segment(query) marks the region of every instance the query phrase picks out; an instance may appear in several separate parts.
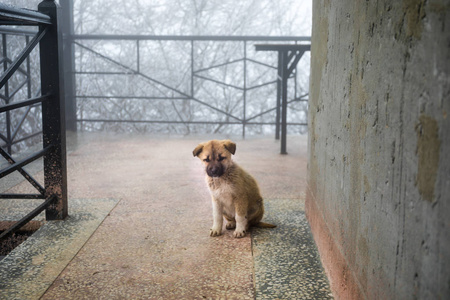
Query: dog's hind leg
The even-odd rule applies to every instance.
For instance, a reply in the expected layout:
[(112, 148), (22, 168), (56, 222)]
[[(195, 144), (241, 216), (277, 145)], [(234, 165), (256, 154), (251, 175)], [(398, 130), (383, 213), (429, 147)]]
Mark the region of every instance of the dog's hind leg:
[(244, 237), (248, 228), (247, 216), (244, 214), (236, 214), (236, 228), (233, 235), (234, 235), (235, 238), (239, 238)]

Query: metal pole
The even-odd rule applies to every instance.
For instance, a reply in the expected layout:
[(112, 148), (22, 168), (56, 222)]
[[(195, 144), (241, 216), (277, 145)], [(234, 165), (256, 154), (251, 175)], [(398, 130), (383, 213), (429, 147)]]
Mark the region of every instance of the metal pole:
[[(31, 77), (31, 67), (30, 56), (28, 56), (26, 60), (26, 64), (27, 82), (27, 95), (29, 99), (32, 98), (32, 94)], [(28, 44), (30, 39), (29, 36), (26, 36), (26, 44)]]
[(191, 40), (191, 98), (194, 98), (194, 40)]
[(288, 71), (288, 51), (281, 51), (282, 53), (282, 85), (281, 89), (282, 95), (282, 103), (281, 130), (281, 154), (287, 154), (286, 148), (287, 132), (287, 83), (289, 74)]
[(278, 57), (277, 78), (277, 84), (276, 105), (276, 117), (275, 121), (276, 125), (275, 132), (275, 139), (278, 140), (280, 139), (280, 123), (281, 103), (281, 94), (282, 74), (282, 55), (281, 51), (278, 51)]
[(52, 25), (40, 25), (43, 26), (49, 26), (49, 30), (40, 43), (41, 86), (41, 91), (43, 95), (50, 95), (49, 101), (43, 101), (42, 106), (43, 136), (43, 146), (45, 150), (48, 146), (53, 148), (44, 157), (44, 172), (45, 194), (46, 198), (56, 195), (56, 199), (46, 210), (46, 216), (47, 220), (60, 220), (66, 218), (68, 214), (67, 191), (66, 154), (65, 109), (65, 105), (64, 92), (62, 88), (64, 81), (63, 77), (62, 54), (62, 36), (58, 22), (60, 19), (60, 6), (51, 0), (45, 0), (39, 4), (38, 11), (50, 16), (52, 21)]
[(245, 140), (246, 114), (246, 97), (247, 85), (246, 81), (247, 73), (247, 43), (248, 42), (244, 41), (244, 52), (243, 69), (244, 67), (243, 74), (243, 122), (242, 120), (243, 130), (242, 135)]
[[(8, 154), (12, 154), (12, 149), (11, 128), (11, 122), (10, 111), (6, 111), (6, 137), (7, 141), (6, 142), (7, 150)], [(5, 71), (8, 69), (7, 60), (7, 36), (6, 34), (2, 34), (3, 58), (4, 58), (3, 64), (4, 70)], [(9, 85), (7, 81), (4, 86), (5, 100), (5, 104), (9, 104), (10, 99), (9, 98)]]
[(136, 40), (136, 50), (137, 64), (136, 62), (137, 66), (135, 67), (137, 67), (137, 71), (139, 74), (140, 70), (140, 41), (138, 40)]
[(73, 38), (74, 33), (73, 18), (73, 0), (60, 0), (62, 10), (61, 14), (62, 18), (60, 23), (62, 30), (64, 39), (63, 42), (64, 49), (63, 54), (64, 62), (64, 85), (66, 104), (66, 125), (68, 130), (76, 132), (77, 131), (76, 100), (76, 84), (74, 71), (75, 69), (75, 62)]

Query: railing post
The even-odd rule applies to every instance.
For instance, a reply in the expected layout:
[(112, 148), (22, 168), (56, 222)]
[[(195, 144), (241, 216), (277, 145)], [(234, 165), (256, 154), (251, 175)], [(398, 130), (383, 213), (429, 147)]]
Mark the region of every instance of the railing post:
[(276, 99), (276, 111), (275, 124), (276, 122), (275, 129), (275, 139), (278, 140), (280, 139), (280, 125), (281, 105), (281, 93), (282, 69), (281, 71), (282, 55), (280, 51), (278, 53), (277, 80), (277, 84)]
[(75, 62), (73, 38), (74, 31), (73, 22), (73, 0), (60, 0), (62, 11), (61, 27), (63, 35), (63, 44), (64, 74), (64, 84), (66, 107), (66, 125), (68, 130), (76, 132), (77, 130), (76, 101), (76, 91), (75, 89), (76, 85), (74, 72), (75, 68)]
[(247, 120), (246, 113), (247, 101), (246, 97), (247, 91), (247, 44), (245, 40), (244, 42), (244, 50), (243, 69), (243, 119), (242, 123), (243, 123), (242, 131), (242, 135), (245, 140), (245, 128)]
[[(10, 113), (8, 110), (6, 113), (6, 142), (7, 150), (8, 154), (12, 154), (12, 147), (11, 126), (11, 122)], [(4, 59), (3, 62), (3, 70), (5, 71), (8, 69), (7, 60), (8, 55), (7, 50), (7, 36), (6, 34), (2, 34), (2, 44), (3, 52), (2, 54)], [(9, 98), (9, 86), (8, 82), (6, 82), (4, 88), (4, 94), (5, 104), (9, 104), (10, 99)]]
[(287, 83), (289, 75), (288, 70), (288, 51), (281, 51), (282, 53), (281, 58), (282, 56), (281, 71), (282, 76), (281, 85), (281, 154), (287, 154), (286, 148), (287, 136)]
[(52, 0), (45, 0), (38, 5), (38, 11), (51, 17), (52, 25), (40, 25), (49, 27), (48, 33), (42, 38), (40, 45), (41, 91), (43, 95), (51, 95), (49, 101), (44, 101), (42, 105), (43, 133), (43, 147), (52, 146), (52, 150), (44, 156), (44, 178), (46, 194), (47, 198), (56, 194), (56, 200), (46, 209), (46, 216), (47, 220), (61, 220), (68, 216), (67, 189), (66, 156), (65, 113), (65, 106), (63, 86), (62, 49), (62, 36), (58, 22), (60, 19), (60, 7)]

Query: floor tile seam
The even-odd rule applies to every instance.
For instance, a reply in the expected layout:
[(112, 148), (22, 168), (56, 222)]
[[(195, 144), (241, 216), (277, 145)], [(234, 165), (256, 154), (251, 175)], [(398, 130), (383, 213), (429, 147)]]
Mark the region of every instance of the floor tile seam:
[[(73, 255), (65, 264), (59, 271), (58, 274), (55, 274), (51, 281), (46, 285), (45, 290), (40, 291), (40, 298), (45, 295), (45, 294), (59, 277), (68, 267), (77, 256), (79, 253), (85, 246), (99, 228), (103, 223), (112, 210), (116, 207), (119, 202), (118, 200), (111, 209), (110, 208), (106, 214), (97, 216), (97, 217), (102, 219), (97, 226), (86, 239), (82, 243), (77, 251), (73, 253)], [(41, 227), (44, 230), (46, 225), (52, 226), (60, 224), (64, 227), (64, 223), (59, 223), (62, 221), (49, 221), (44, 223)], [(84, 201), (93, 200), (96, 198), (76, 198), (77, 201)], [(112, 201), (117, 200), (112, 198), (103, 198), (104, 200), (108, 200)], [(75, 211), (78, 213), (82, 213), (79, 209)], [(69, 216), (70, 218), (70, 213)]]

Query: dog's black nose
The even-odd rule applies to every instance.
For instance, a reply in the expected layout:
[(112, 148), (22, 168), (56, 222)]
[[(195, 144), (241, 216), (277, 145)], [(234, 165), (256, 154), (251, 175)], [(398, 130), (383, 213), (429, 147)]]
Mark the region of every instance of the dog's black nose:
[(221, 165), (210, 165), (209, 167), (208, 165), (207, 172), (208, 176), (213, 177), (220, 177), (224, 172), (223, 166)]

